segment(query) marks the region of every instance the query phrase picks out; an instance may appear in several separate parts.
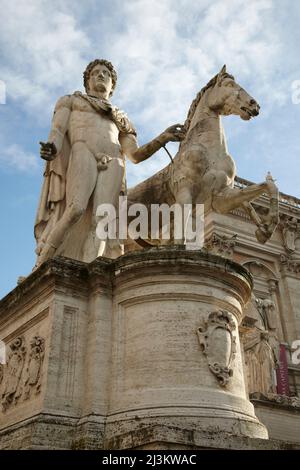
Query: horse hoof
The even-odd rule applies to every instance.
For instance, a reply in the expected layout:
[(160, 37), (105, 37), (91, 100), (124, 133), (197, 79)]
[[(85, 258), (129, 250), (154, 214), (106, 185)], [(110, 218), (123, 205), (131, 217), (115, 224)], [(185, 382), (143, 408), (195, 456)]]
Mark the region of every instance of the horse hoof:
[(261, 229), (257, 229), (255, 233), (257, 239), (260, 243), (264, 244), (270, 237), (270, 235), (265, 232), (264, 233)]

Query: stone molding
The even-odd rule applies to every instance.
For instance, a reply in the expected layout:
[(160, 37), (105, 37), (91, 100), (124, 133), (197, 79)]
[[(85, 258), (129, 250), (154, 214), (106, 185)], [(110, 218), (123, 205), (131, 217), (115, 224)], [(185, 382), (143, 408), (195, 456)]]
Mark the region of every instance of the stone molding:
[(258, 393), (260, 392), (256, 392), (251, 394), (250, 395), (250, 400), (264, 402), (262, 403), (267, 403), (271, 405), (278, 405), (289, 408), (293, 410), (299, 410), (300, 413), (300, 398), (298, 397), (291, 397), (270, 393), (266, 394)]

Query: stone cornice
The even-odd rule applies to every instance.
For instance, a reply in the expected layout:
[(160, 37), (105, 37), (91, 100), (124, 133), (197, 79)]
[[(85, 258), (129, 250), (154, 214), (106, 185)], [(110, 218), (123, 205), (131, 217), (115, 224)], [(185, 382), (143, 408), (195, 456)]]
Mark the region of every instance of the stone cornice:
[(173, 246), (171, 247), (157, 247), (142, 251), (129, 253), (115, 260), (114, 264), (116, 284), (123, 283), (124, 277), (128, 281), (138, 282), (141, 277), (147, 275), (153, 278), (157, 275), (168, 275), (171, 271), (176, 272), (181, 275), (195, 273), (197, 276), (202, 273), (207, 278), (212, 278), (217, 282), (222, 279), (225, 288), (238, 298), (236, 299), (243, 304), (250, 297), (253, 286), (253, 282), (252, 277), (248, 270), (239, 264), (221, 256), (211, 254), (205, 248), (200, 251), (186, 250), (184, 246)]
[(47, 289), (51, 289), (55, 288), (56, 282), (76, 287), (79, 291), (85, 290), (86, 283), (95, 275), (104, 277), (106, 282), (110, 282), (110, 266), (113, 261), (105, 258), (98, 259), (89, 264), (60, 256), (49, 260), (42, 265), (28, 276), (8, 294), (4, 298), (0, 300), (0, 317), (5, 314), (6, 310), (18, 304), (22, 298), (22, 300), (26, 299), (26, 295), (34, 289), (41, 288), (46, 283), (43, 281), (47, 280)]
[(295, 411), (300, 413), (300, 398), (296, 397), (290, 397), (281, 395), (273, 394), (264, 395), (258, 392), (250, 394), (250, 400), (254, 403), (262, 404), (268, 406), (274, 407), (274, 406), (288, 409), (294, 413)]
[[(300, 199), (290, 195), (280, 192), (279, 195), (279, 207), (280, 213), (284, 213), (288, 215), (298, 215), (300, 218)], [(235, 186), (241, 189), (249, 186), (255, 183), (245, 179), (236, 176), (235, 181)], [(269, 208), (268, 202), (269, 200), (267, 196), (263, 195), (256, 199), (254, 205), (259, 206), (263, 208)], [(233, 211), (233, 215), (240, 216), (237, 211)]]

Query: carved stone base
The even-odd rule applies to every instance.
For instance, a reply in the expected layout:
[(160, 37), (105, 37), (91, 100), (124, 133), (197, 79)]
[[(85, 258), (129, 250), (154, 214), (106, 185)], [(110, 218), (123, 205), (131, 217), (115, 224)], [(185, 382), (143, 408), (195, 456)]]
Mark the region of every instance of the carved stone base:
[[(268, 439), (267, 429), (256, 418), (253, 407), (246, 395), (238, 333), (238, 325), (242, 318), (244, 305), (249, 298), (252, 286), (251, 276), (239, 265), (223, 258), (203, 252), (187, 251), (182, 247), (164, 247), (128, 254), (114, 261), (100, 258), (89, 264), (62, 258), (50, 260), (33, 273), (0, 302), (0, 338), (6, 343), (8, 361), (1, 371), (2, 381), (0, 387), (1, 409), (0, 448), (82, 449), (87, 448), (131, 448), (140, 446), (159, 445), (160, 433), (153, 437), (156, 429), (175, 429), (187, 436), (219, 436), (210, 447), (221, 448), (220, 435)], [(184, 440), (186, 448), (204, 445)], [(171, 440), (163, 441), (166, 449), (179, 442)], [(151, 433), (151, 442), (140, 437)], [(137, 445), (132, 439), (136, 434), (140, 436)], [(165, 437), (174, 435), (168, 431)]]
[(296, 442), (284, 442), (277, 440), (262, 439), (237, 436), (211, 428), (204, 430), (193, 430), (158, 424), (139, 427), (135, 430), (105, 438), (104, 433), (104, 427), (94, 422), (92, 416), (89, 423), (76, 425), (76, 419), (49, 415), (41, 415), (35, 418), (24, 421), (0, 432), (1, 450), (47, 450), (51, 449), (62, 450), (159, 450), (195, 450), (208, 449), (253, 450), (279, 450), (300, 449), (300, 444)]
[(70, 449), (74, 450), (81, 449), (103, 449), (104, 437), (104, 424), (96, 422), (97, 416), (88, 417), (86, 423), (80, 423), (80, 420), (74, 418), (57, 415), (45, 414), (40, 413), (37, 417), (30, 418), (0, 431), (0, 449), (9, 450), (15, 450), (19, 449), (26, 450), (47, 450), (51, 449), (62, 450)]
[(300, 449), (300, 445), (293, 443), (286, 443), (274, 440), (243, 437), (221, 432), (217, 429), (212, 429), (204, 431), (200, 430), (191, 431), (187, 429), (180, 429), (175, 427), (159, 425), (156, 425), (138, 429), (135, 431), (114, 437), (110, 440), (106, 441), (106, 449), (116, 449), (159, 450), (199, 450), (208, 449), (213, 450), (217, 449), (230, 450), (279, 450)]

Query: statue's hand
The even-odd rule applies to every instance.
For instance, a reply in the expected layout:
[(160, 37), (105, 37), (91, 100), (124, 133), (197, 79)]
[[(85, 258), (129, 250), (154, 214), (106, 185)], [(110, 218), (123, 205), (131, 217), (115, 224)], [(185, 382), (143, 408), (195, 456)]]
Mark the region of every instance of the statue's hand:
[(166, 143), (170, 141), (174, 141), (174, 142), (183, 140), (186, 134), (186, 131), (183, 125), (179, 124), (178, 124), (168, 127), (158, 138)]
[(46, 142), (48, 143), (42, 142), (40, 142), (41, 147), (40, 152), (40, 157), (47, 161), (51, 161), (54, 160), (57, 154), (57, 150), (55, 144), (51, 142)]

